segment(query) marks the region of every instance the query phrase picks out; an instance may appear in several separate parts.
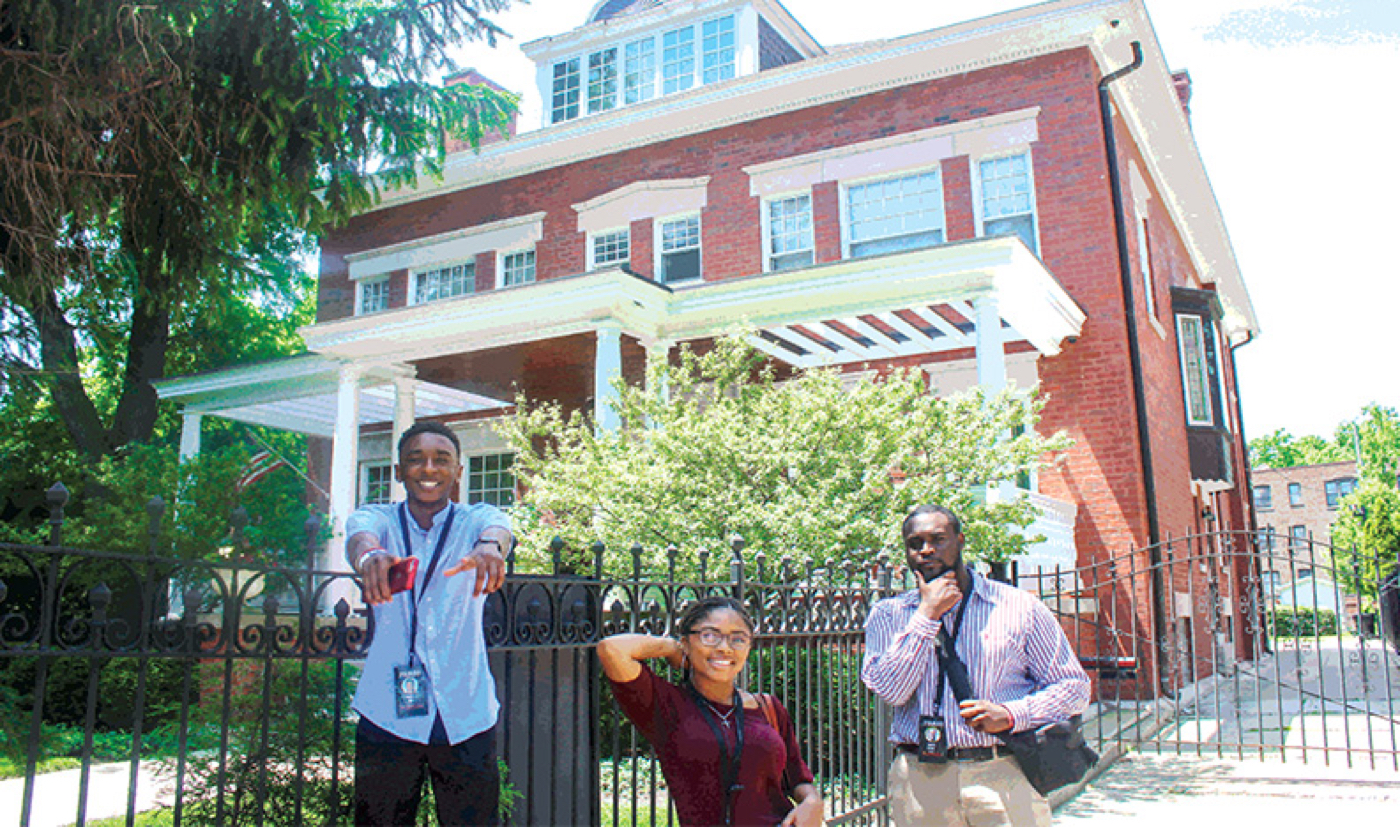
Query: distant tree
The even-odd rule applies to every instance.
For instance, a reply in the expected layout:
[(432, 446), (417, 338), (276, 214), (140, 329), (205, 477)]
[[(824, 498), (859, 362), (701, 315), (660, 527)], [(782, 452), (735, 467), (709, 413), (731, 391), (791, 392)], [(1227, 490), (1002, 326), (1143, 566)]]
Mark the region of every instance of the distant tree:
[[(898, 524), (912, 504), (939, 501), (962, 514), (970, 555), (984, 559), (1005, 559), (1021, 551), (1027, 539), (1013, 530), (1033, 517), (1027, 502), (986, 503), (981, 495), (987, 482), (1014, 479), (1069, 443), (1062, 434), (1044, 439), (1033, 430), (1043, 403), (1032, 395), (1009, 393), (988, 397), (977, 391), (945, 399), (929, 394), (922, 373), (902, 372), (852, 383), (831, 371), (808, 371), (781, 382), (740, 336), (730, 336), (702, 356), (683, 348), (679, 367), (650, 365), (645, 389), (618, 382), (620, 429), (598, 433), (588, 416), (565, 413), (559, 406), (518, 400), (518, 413), (498, 429), (515, 450), (524, 492), (515, 513), (526, 555), (540, 555), (551, 536), (560, 535), (577, 551), (600, 539), (611, 548), (612, 564), (626, 563), (632, 542), (644, 544), (650, 569), (663, 565), (665, 546), (678, 546), (685, 571), (692, 572), (698, 549), (708, 548), (721, 566), (733, 534), (767, 555), (775, 566), (783, 555), (820, 564), (842, 559), (853, 550), (898, 547)], [(653, 389), (668, 387), (665, 399)]]
[(1334, 562), (1338, 579), (1351, 591), (1363, 596), (1370, 608), (1374, 608), (1380, 582), (1400, 565), (1400, 493), (1392, 476), (1388, 484), (1373, 478), (1366, 478), (1355, 492), (1342, 500), (1338, 510), (1338, 516), (1331, 529)]
[(373, 202), (382, 183), (395, 187), (441, 170), (448, 136), (477, 144), (485, 131), (505, 124), (516, 100), (487, 88), (433, 84), (431, 74), (452, 66), (447, 50), (469, 40), (493, 40), (501, 31), (485, 16), (505, 8), (509, 0), (152, 0), (136, 4), (82, 0), (6, 0), (0, 4), (0, 92), (8, 104), (0, 120), (0, 318), (6, 338), (0, 357), (4, 386), (30, 385), (41, 389), (75, 449), (89, 462), (151, 436), (160, 413), (152, 381), (167, 375), (174, 332), (198, 333), (202, 315), (280, 291), (263, 253), (336, 223)]
[(1351, 454), (1335, 444), (1313, 435), (1295, 437), (1285, 429), (1279, 429), (1271, 433), (1249, 440), (1249, 451), (1251, 466), (1257, 468), (1283, 468), (1340, 461), (1350, 458)]
[(1383, 406), (1374, 403), (1364, 407), (1358, 420), (1354, 423), (1345, 423), (1339, 426), (1336, 433), (1336, 442), (1361, 455), (1361, 477), (1392, 488), (1397, 487), (1397, 476), (1400, 472), (1400, 413), (1396, 408)]

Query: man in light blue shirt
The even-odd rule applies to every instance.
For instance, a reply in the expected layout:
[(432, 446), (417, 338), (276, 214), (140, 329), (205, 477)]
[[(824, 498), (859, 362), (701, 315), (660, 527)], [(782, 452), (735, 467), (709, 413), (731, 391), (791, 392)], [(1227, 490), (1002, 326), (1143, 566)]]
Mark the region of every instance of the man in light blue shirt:
[[(462, 472), (457, 435), (439, 422), (421, 422), (408, 429), (400, 439), (395, 473), (407, 493), (406, 503), (366, 505), (356, 510), (347, 520), (347, 560), (361, 577), (365, 598), (374, 610), (374, 634), (353, 704), (361, 719), (357, 732), (355, 816), (356, 825), (403, 825), (415, 823), (425, 774), (431, 777), (440, 825), (498, 825), (499, 782), (493, 734), (499, 708), (481, 626), (486, 595), (500, 588), (505, 577), (504, 555), (513, 542), (508, 519), (498, 508), (484, 504), (465, 506), (450, 500)], [(407, 578), (393, 575), (416, 565), (416, 570)]]

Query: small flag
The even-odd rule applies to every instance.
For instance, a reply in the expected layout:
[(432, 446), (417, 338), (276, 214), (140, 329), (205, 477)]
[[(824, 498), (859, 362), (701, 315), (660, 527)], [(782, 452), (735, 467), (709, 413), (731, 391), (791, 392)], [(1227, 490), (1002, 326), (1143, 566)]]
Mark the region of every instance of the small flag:
[(286, 465), (285, 461), (268, 451), (260, 451), (252, 456), (249, 460), (235, 484), (237, 490), (241, 492), (279, 467)]

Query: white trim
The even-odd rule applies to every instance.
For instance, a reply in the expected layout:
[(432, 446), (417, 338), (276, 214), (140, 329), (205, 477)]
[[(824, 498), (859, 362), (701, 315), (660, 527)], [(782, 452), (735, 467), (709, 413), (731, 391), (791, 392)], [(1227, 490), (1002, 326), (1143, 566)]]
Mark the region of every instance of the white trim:
[(774, 202), (806, 197), (808, 201), (808, 220), (810, 232), (810, 247), (812, 254), (812, 264), (816, 264), (815, 245), (815, 200), (811, 188), (797, 189), (764, 196), (760, 201), (760, 217), (762, 268), (763, 273), (775, 272), (772, 263), (771, 224), (770, 205)]
[[(588, 233), (585, 240), (586, 246), (586, 262), (587, 270), (591, 272), (601, 269), (621, 267), (630, 263), (632, 254), (632, 244), (630, 230), (630, 224), (604, 228)], [(627, 257), (602, 263), (597, 262), (595, 256), (595, 240), (600, 236), (613, 235), (620, 234), (626, 237), (627, 247)]]
[[(495, 289), (508, 289), (534, 283), (538, 276), (538, 254), (536, 246), (530, 245), (511, 249), (497, 250), (495, 264)], [(506, 270), (505, 261), (508, 256), (521, 254), (530, 253), (535, 255), (534, 270), (529, 281), (516, 285), (505, 285)]]
[[(1176, 321), (1179, 359), (1186, 423), (1192, 426), (1211, 426), (1215, 424), (1214, 411), (1215, 403), (1213, 398), (1209, 368), (1206, 363), (1209, 358), (1205, 342), (1206, 326), (1209, 322), (1208, 318), (1195, 313), (1176, 313)], [(1187, 379), (1188, 365), (1186, 356), (1187, 336), (1183, 333), (1182, 323), (1185, 318), (1194, 319), (1199, 325), (1200, 337), (1198, 341), (1200, 348), (1200, 363), (1206, 413), (1206, 418), (1201, 420), (1193, 416), (1190, 396), (1191, 392)]]
[[(406, 302), (407, 306), (416, 306), (452, 300), (475, 294), (477, 270), (475, 256), (468, 259), (442, 262), (430, 266), (414, 269), (409, 272)], [(469, 268), (470, 272), (464, 291), (447, 296), (441, 296), (422, 302), (418, 297), (421, 277), (428, 274), (439, 274), (457, 267)]]
[(1013, 154), (1038, 139), (1039, 106), (872, 140), (744, 167), (743, 171), (750, 176), (750, 196), (768, 196), (831, 181), (857, 182), (865, 178), (896, 177), (911, 171), (938, 165), (942, 159), (964, 155), (985, 155), (992, 152)]
[(351, 281), (359, 280), (403, 270), (428, 270), (440, 265), (475, 259), (478, 254), (500, 249), (525, 246), (539, 242), (543, 237), (544, 211), (462, 229), (350, 254), (345, 256)]
[[(947, 196), (944, 185), (941, 160), (925, 167), (905, 169), (894, 173), (842, 181), (838, 188), (840, 233), (841, 237), (841, 258), (852, 258), (851, 249), (852, 220), (850, 214), (850, 190), (855, 187), (861, 187), (877, 183), (910, 179), (932, 172), (937, 177), (939, 228), (941, 238), (938, 243), (942, 244), (948, 242), (947, 225)], [(872, 239), (862, 243), (900, 237), (903, 236), (884, 236), (880, 239)]]
[(392, 492), (393, 462), (381, 459), (363, 460), (359, 463), (359, 475), (357, 489), (357, 506), (363, 506), (369, 502), (369, 476), (371, 468), (387, 468), (390, 476), (390, 487), (387, 499), (374, 502), (390, 502), (393, 498)]
[(621, 187), (572, 206), (578, 214), (578, 232), (599, 233), (640, 220), (681, 213), (700, 213), (707, 205), (708, 185), (711, 179), (709, 175), (686, 179), (668, 179), (641, 181)]
[[(381, 276), (372, 277), (353, 282), (355, 291), (355, 302), (354, 315), (358, 316), (373, 313), (382, 312), (391, 308), (390, 281), (390, 276), (386, 274)], [(364, 295), (366, 286), (384, 284), (386, 290), (384, 307), (371, 311), (366, 311), (364, 305)]]

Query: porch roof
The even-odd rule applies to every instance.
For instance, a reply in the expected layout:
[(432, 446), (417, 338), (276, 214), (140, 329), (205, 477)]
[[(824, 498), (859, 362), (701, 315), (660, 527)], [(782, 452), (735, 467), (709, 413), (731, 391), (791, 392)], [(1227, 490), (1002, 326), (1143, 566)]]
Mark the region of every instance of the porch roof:
[(1026, 340), (1044, 355), (1056, 354), (1065, 338), (1078, 335), (1085, 318), (1083, 311), (1017, 237), (973, 239), (916, 251), (843, 261), (716, 282), (667, 287), (618, 267), (308, 326), (300, 331), (312, 351), (347, 361), (405, 362), (561, 337), (614, 325), (646, 344), (707, 338), (745, 327), (760, 331), (751, 341), (771, 355), (798, 366), (854, 363), (972, 346), (970, 302), (986, 297), (994, 298), (1008, 331), (1007, 341)]
[[(157, 381), (156, 388), (160, 398), (183, 403), (185, 414), (203, 414), (319, 436), (333, 436), (337, 408), (336, 397), (343, 362), (314, 352), (291, 357), (192, 376)], [(392, 421), (395, 401), (394, 379), (414, 377), (413, 368), (399, 365), (379, 365), (366, 370), (360, 380), (359, 425)], [(414, 380), (415, 409), (418, 416), (427, 417), (504, 407), (512, 403), (424, 381)]]

